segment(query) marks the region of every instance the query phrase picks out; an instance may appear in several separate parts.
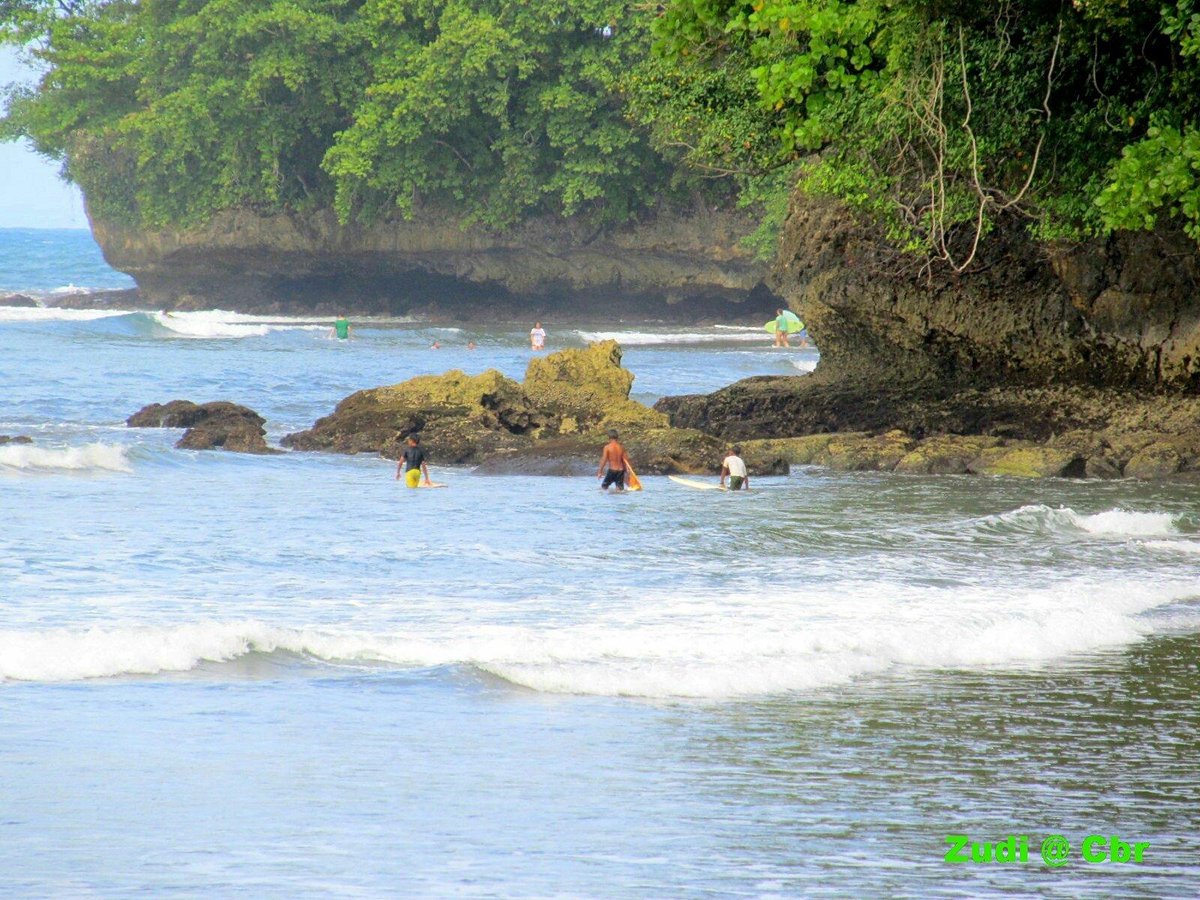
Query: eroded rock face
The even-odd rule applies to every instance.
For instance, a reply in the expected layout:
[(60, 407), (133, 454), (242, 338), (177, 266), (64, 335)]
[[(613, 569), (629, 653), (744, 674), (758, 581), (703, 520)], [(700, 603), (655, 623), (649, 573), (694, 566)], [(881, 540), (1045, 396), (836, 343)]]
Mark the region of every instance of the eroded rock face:
[(572, 317), (640, 313), (648, 317), (745, 315), (764, 318), (777, 300), (764, 285), (769, 267), (740, 244), (757, 224), (743, 213), (702, 207), (674, 212), (665, 211), (620, 229), (597, 233), (595, 228), (556, 215), (499, 234), (460, 225), (452, 215), (430, 210), (415, 219), (367, 226), (339, 224), (331, 211), (265, 217), (244, 209), (222, 212), (205, 226), (187, 230), (146, 231), (94, 219), (93, 232), (109, 263), (136, 278), (143, 298), (158, 308), (205, 309), (217, 307), (264, 313), (318, 310), (364, 313), (447, 312), (493, 319), (498, 315), (569, 310)]
[(360, 391), (340, 402), (332, 414), (317, 421), (311, 429), (284, 437), (283, 444), (296, 449), (348, 453), (377, 452), (388, 458), (398, 458), (405, 438), (416, 431), (435, 464), (478, 464), (482, 473), (577, 474), (594, 472), (607, 429), (617, 428), (639, 473), (717, 473), (724, 454), (722, 441), (696, 430), (669, 428), (666, 416), (628, 398), (635, 377), (621, 366), (621, 348), (611, 340), (580, 349), (566, 350), (531, 360), (523, 383), (518, 383), (493, 370), (474, 377), (455, 370), (439, 376), (421, 376), (396, 385)]
[(223, 449), (236, 452), (260, 454), (277, 453), (265, 441), (264, 419), (254, 411), (244, 406), (223, 401), (200, 404), (184, 400), (175, 400), (164, 404), (150, 404), (127, 419), (127, 427), (166, 427), (187, 429), (175, 446), (182, 449)]
[(932, 383), (958, 390), (968, 386), (1068, 384), (1093, 387), (1195, 390), (1200, 387), (1200, 252), (1183, 233), (1120, 234), (1103, 241), (1051, 247), (1033, 243), (1019, 222), (1009, 223), (987, 237), (973, 270), (961, 276), (937, 268), (921, 271), (920, 261), (896, 253), (839, 204), (795, 194), (771, 285), (803, 316), (823, 355), (818, 371), (832, 377), (877, 383)]

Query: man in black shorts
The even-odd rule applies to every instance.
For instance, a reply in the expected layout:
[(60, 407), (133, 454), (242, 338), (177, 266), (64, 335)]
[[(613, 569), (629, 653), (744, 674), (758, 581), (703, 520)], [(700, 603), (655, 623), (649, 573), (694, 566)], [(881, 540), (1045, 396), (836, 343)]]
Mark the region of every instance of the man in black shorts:
[(611, 486), (615, 486), (618, 491), (624, 491), (627, 470), (631, 467), (625, 450), (618, 440), (618, 432), (610, 429), (607, 433), (610, 439), (603, 450), (597, 477), (603, 478), (601, 489), (606, 490)]

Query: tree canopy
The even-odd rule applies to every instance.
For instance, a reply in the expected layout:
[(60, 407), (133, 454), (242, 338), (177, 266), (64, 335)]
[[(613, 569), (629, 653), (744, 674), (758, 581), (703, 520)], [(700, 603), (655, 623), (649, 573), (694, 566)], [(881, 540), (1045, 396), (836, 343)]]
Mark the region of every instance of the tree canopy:
[(805, 191), (834, 195), (873, 219), (898, 246), (965, 271), (990, 231), (1005, 217), (1025, 222), (1039, 238), (1075, 238), (1174, 220), (1200, 240), (1199, 0), (681, 0), (641, 5), (582, 0), (0, 0), (0, 39), (29, 48), (46, 73), (37, 86), (12, 92), (0, 136), (29, 136), (41, 152), (60, 158), (99, 214), (150, 224), (194, 224), (222, 208), (334, 208), (343, 221), (445, 209), (459, 220), (498, 229), (546, 212), (590, 218), (600, 225), (623, 221), (675, 192), (682, 195), (708, 185), (724, 199), (756, 205), (765, 220), (758, 247), (766, 252), (797, 178)]
[(672, 167), (626, 119), (617, 80), (646, 54), (648, 20), (605, 0), (83, 0), (0, 0), (0, 20), (11, 43), (33, 42), (32, 55), (48, 68), (38, 87), (13, 93), (3, 127), (8, 136), (29, 136), (41, 152), (65, 160), (69, 175), (82, 185), (95, 212), (148, 224), (191, 224), (226, 206), (271, 209), (334, 206), (343, 219), (405, 213), (427, 206), (453, 211), (461, 220), (499, 228), (546, 210), (588, 216), (600, 222), (622, 221), (659, 195)]
[[(673, 0), (655, 27), (659, 51), (688, 68), (704, 67), (714, 73), (744, 67), (753, 81), (757, 109), (769, 115), (778, 153), (797, 161), (806, 190), (838, 196), (880, 222), (896, 243), (962, 270), (969, 266), (979, 243), (1004, 215), (1024, 219), (1039, 238), (1077, 238), (1118, 228), (1151, 228), (1164, 219), (1175, 219), (1200, 240), (1200, 139), (1196, 117), (1200, 14), (1194, 0), (933, 0)], [(753, 142), (746, 153), (761, 155)]]

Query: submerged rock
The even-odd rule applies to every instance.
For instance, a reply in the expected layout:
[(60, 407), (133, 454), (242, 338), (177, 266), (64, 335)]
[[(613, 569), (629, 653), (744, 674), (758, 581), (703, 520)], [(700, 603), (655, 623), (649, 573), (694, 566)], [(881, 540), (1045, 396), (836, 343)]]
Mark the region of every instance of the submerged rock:
[(8, 436), (10, 435), (0, 435), (0, 445), (13, 444), (29, 444), (33, 443), (32, 438), (24, 435)]
[(126, 423), (128, 427), (162, 427), (187, 429), (175, 446), (181, 449), (223, 449), (236, 452), (266, 454), (280, 452), (266, 445), (263, 417), (247, 407), (224, 401), (199, 404), (184, 400), (175, 400), (165, 404), (150, 404), (128, 418)]

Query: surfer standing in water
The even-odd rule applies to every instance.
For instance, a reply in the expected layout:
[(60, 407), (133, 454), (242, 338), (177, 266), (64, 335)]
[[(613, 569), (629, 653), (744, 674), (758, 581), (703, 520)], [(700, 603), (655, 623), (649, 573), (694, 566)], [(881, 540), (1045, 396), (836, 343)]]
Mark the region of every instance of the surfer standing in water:
[(431, 486), (431, 481), (426, 462), (427, 455), (419, 445), (420, 441), (419, 435), (414, 434), (407, 437), (405, 447), (398, 462), (396, 480), (400, 480), (402, 473), (406, 484), (409, 488), (418, 488), (423, 474), (425, 486)]
[(603, 478), (601, 489), (606, 491), (613, 484), (619, 492), (625, 490), (627, 470), (632, 467), (623, 445), (618, 441), (618, 432), (610, 429), (607, 433), (610, 440), (604, 447), (597, 474), (598, 478)]
[(721, 487), (725, 486), (726, 477), (729, 477), (729, 490), (734, 491), (744, 489), (749, 490), (750, 486), (747, 470), (744, 460), (740, 456), (741, 446), (734, 446), (729, 449), (727, 456), (723, 461), (720, 481)]

